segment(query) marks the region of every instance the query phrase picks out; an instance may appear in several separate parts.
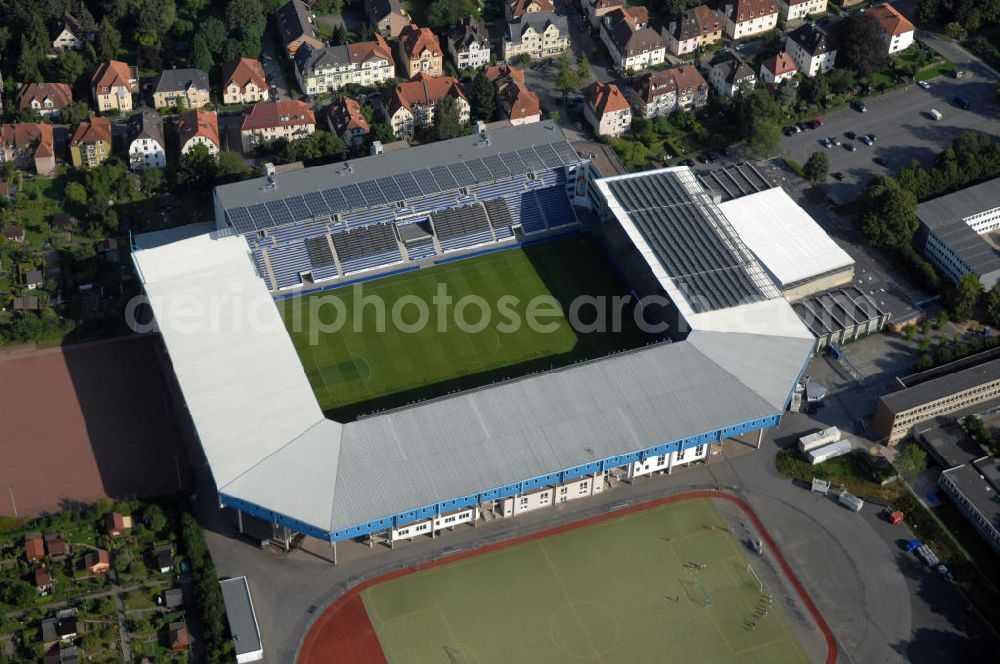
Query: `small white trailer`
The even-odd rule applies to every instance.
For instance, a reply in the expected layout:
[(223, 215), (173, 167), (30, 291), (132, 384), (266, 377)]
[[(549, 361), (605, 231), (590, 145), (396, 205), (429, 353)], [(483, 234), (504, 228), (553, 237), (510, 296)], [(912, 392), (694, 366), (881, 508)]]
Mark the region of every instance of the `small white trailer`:
[(838, 500), (841, 504), (855, 512), (859, 512), (864, 505), (864, 500), (858, 497), (845, 490), (839, 495)]
[(852, 446), (850, 442), (846, 440), (839, 441), (810, 450), (805, 454), (812, 465), (816, 465), (828, 460), (848, 453), (852, 450)]
[(803, 452), (807, 452), (825, 445), (836, 442), (840, 439), (841, 435), (838, 428), (834, 426), (826, 429), (819, 430), (813, 433), (799, 438), (799, 449)]

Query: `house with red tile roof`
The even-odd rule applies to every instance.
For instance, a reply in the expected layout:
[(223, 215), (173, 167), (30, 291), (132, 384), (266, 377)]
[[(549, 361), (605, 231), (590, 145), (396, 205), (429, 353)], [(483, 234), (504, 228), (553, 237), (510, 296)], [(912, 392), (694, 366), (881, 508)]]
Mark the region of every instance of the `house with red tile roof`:
[(222, 98), (224, 104), (247, 104), (269, 100), (269, 86), (261, 61), (251, 58), (240, 58), (222, 66)]
[(470, 119), (471, 107), (458, 80), (452, 77), (434, 77), (418, 74), (413, 80), (401, 83), (383, 93), (379, 100), (379, 109), (384, 119), (392, 128), (397, 138), (411, 137), (416, 129), (434, 126), (434, 108), (438, 101), (447, 97), (453, 98), (458, 106), (460, 121), (466, 124)]
[(110, 120), (102, 117), (96, 117), (88, 121), (81, 122), (76, 128), (70, 141), (70, 152), (72, 165), (77, 168), (94, 168), (101, 164), (110, 156), (112, 147), (112, 133)]
[(648, 10), (641, 6), (616, 9), (602, 18), (601, 37), (612, 59), (615, 69), (620, 72), (630, 72), (661, 64), (666, 58), (667, 42), (656, 31), (648, 27)]
[(443, 53), (439, 40), (430, 28), (420, 27), (415, 24), (410, 24), (400, 32), (399, 39), (400, 70), (406, 78), (411, 78), (420, 73), (431, 76), (441, 76), (443, 72)]
[(630, 128), (632, 116), (631, 108), (626, 98), (615, 83), (607, 83), (595, 82), (585, 90), (584, 101), (584, 116), (597, 135), (619, 136), (625, 133)]
[(52, 591), (54, 587), (53, 580), (50, 572), (47, 568), (37, 567), (33, 573), (34, 581), (36, 588), (40, 594), (45, 594)]
[(583, 0), (586, 6), (587, 14), (591, 27), (597, 29), (600, 25), (602, 17), (612, 11), (618, 8), (625, 7), (627, 0)]
[(555, 6), (553, 0), (508, 0), (505, 7), (505, 15), (507, 21), (517, 20), (526, 14), (541, 12), (555, 12)]
[(16, 99), (18, 109), (22, 111), (34, 110), (42, 117), (58, 117), (63, 109), (69, 106), (73, 101), (72, 92), (68, 84), (62, 83), (29, 83), (21, 86)]
[(334, 92), (349, 84), (370, 87), (377, 86), (395, 76), (395, 63), (389, 46), (381, 34), (376, 34), (373, 40), (337, 46), (315, 48), (310, 45), (303, 45), (296, 54), (294, 60), (296, 79), (303, 94), (310, 95)]
[(780, 12), (781, 16), (787, 21), (803, 20), (811, 15), (825, 13), (827, 10), (827, 0), (779, 0)]
[(45, 556), (45, 551), (44, 540), (41, 533), (36, 532), (25, 535), (25, 553), (27, 561), (32, 563), (42, 561)]
[(12, 161), (16, 167), (25, 170), (33, 166), (38, 175), (50, 175), (55, 171), (56, 165), (52, 124), (42, 123), (0, 124), (0, 162)]
[(722, 9), (725, 33), (730, 38), (736, 40), (748, 38), (776, 29), (779, 15), (779, 6), (777, 0), (727, 0)]
[(526, 85), (523, 70), (503, 64), (486, 68), (486, 76), (493, 82), (496, 89), (496, 102), (500, 113), (514, 125), (519, 125), (537, 122), (541, 121), (541, 105), (538, 97)]
[(719, 13), (705, 5), (701, 4), (687, 10), (676, 16), (666, 25), (661, 30), (661, 35), (667, 40), (669, 53), (676, 55), (694, 52), (698, 47), (710, 45), (722, 39), (722, 32), (723, 20)]
[(668, 115), (677, 111), (685, 111), (703, 108), (707, 104), (708, 94), (708, 84), (697, 68), (691, 65), (681, 65), (667, 69), (645, 74), (630, 81), (624, 92), (634, 108), (636, 116), (650, 118), (660, 115)]
[(881, 28), (888, 54), (894, 54), (906, 49), (913, 43), (915, 27), (912, 23), (889, 3), (868, 7), (867, 14), (875, 19)]
[(328, 117), (332, 133), (339, 137), (348, 147), (357, 148), (364, 144), (370, 131), (370, 127), (362, 112), (360, 104), (355, 100), (349, 97), (340, 97), (333, 100), (328, 110)]
[(240, 130), (243, 150), (248, 153), (257, 147), (267, 145), (281, 138), (291, 141), (302, 139), (315, 132), (316, 126), (315, 115), (308, 105), (298, 100), (265, 101), (254, 105), (249, 114), (245, 116)]
[(201, 109), (195, 109), (179, 117), (178, 126), (180, 154), (185, 155), (198, 144), (205, 145), (211, 155), (215, 155), (221, 150), (217, 115), (215, 111), (208, 111)]
[(92, 75), (91, 84), (91, 90), (96, 107), (99, 112), (104, 112), (113, 110), (124, 111), (129, 111), (133, 109), (132, 93), (137, 90), (137, 79), (130, 66), (123, 62), (110, 60), (100, 64)]
[(767, 85), (776, 86), (785, 80), (793, 77), (799, 72), (799, 67), (787, 52), (782, 51), (765, 59), (761, 64), (760, 75), (761, 80)]

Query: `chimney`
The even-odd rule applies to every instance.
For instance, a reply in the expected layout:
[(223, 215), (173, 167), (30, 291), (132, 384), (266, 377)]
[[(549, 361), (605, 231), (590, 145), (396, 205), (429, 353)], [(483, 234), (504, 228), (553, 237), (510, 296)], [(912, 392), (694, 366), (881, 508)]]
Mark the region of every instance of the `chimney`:
[(266, 162), (264, 166), (265, 170), (265, 175), (268, 177), (273, 177), (276, 173), (274, 164), (270, 162)]
[(383, 153), (383, 146), (381, 142), (382, 141), (374, 140), (370, 148), (370, 156), (378, 155)]
[(484, 121), (478, 119), (476, 126), (476, 134), (484, 134), (486, 131), (486, 125)]

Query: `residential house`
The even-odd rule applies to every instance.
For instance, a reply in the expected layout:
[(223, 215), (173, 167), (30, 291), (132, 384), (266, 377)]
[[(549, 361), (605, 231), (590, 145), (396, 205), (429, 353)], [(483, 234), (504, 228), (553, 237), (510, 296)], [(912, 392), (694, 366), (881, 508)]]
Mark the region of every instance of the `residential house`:
[(519, 125), (537, 122), (541, 121), (541, 105), (539, 99), (526, 85), (523, 70), (502, 64), (487, 68), (486, 75), (494, 84), (496, 91), (496, 102), (500, 113), (514, 125)]
[(280, 138), (292, 141), (304, 138), (314, 133), (316, 128), (315, 115), (305, 103), (297, 100), (276, 101), (262, 102), (254, 105), (250, 113), (246, 115), (241, 126), (242, 145), (244, 152), (250, 152), (256, 147), (267, 145)]
[(56, 165), (52, 124), (42, 123), (0, 124), (0, 164), (11, 160), (18, 169), (27, 170), (32, 165), (38, 175), (51, 175), (55, 170)]
[(558, 55), (566, 51), (570, 44), (567, 17), (548, 12), (533, 12), (524, 14), (521, 18), (507, 23), (505, 33), (502, 39), (502, 59), (508, 62), (524, 54), (534, 59)]
[(753, 37), (775, 29), (779, 15), (778, 0), (727, 0), (722, 11), (724, 19), (724, 29), (727, 36), (732, 39), (737, 40)]
[(446, 39), (449, 54), (458, 69), (478, 69), (489, 64), (491, 57), (490, 44), (488, 34), (476, 20), (473, 16), (467, 16), (452, 28)]
[(207, 73), (201, 70), (192, 68), (163, 70), (158, 78), (153, 93), (153, 102), (155, 109), (170, 108), (183, 106), (189, 109), (202, 108), (210, 103), (210, 87)]
[(892, 55), (906, 49), (913, 43), (915, 26), (889, 3), (868, 7), (867, 13), (876, 20), (881, 28), (888, 54)]
[(112, 133), (110, 120), (102, 117), (96, 117), (88, 121), (82, 122), (76, 127), (70, 141), (70, 153), (72, 165), (76, 168), (94, 168), (101, 164), (111, 155), (112, 143)]
[(199, 109), (195, 109), (181, 116), (178, 122), (180, 152), (182, 156), (187, 155), (197, 144), (205, 145), (211, 155), (216, 156), (221, 148), (219, 135), (218, 120), (216, 112)]
[(39, 562), (44, 559), (45, 553), (44, 540), (40, 532), (35, 532), (25, 535), (25, 550), (26, 558), (29, 563), (34, 563)]
[(101, 549), (94, 551), (89, 551), (85, 553), (81, 560), (80, 565), (81, 569), (92, 575), (107, 573), (110, 569), (110, 555), (108, 551)]
[(507, 0), (505, 7), (505, 20), (512, 21), (519, 19), (526, 14), (544, 12), (555, 13), (556, 9), (553, 0)]
[(267, 101), (269, 97), (269, 87), (263, 67), (260, 61), (252, 58), (240, 58), (222, 66), (222, 98), (223, 104), (248, 104), (260, 101)]
[(467, 124), (470, 117), (471, 107), (458, 80), (451, 77), (434, 77), (418, 74), (413, 80), (401, 83), (383, 93), (379, 100), (379, 109), (384, 119), (392, 128), (397, 138), (411, 137), (416, 129), (431, 127), (434, 123), (434, 108), (437, 102), (447, 97), (453, 98), (458, 106), (460, 121)]
[(107, 515), (105, 519), (105, 525), (107, 536), (114, 538), (118, 538), (127, 534), (132, 529), (132, 520), (131, 516), (122, 514), (118, 512), (112, 512)]
[(0, 234), (6, 241), (20, 244), (25, 242), (26, 238), (25, 228), (18, 226), (7, 226), (2, 228)]
[(617, 71), (626, 73), (661, 64), (666, 58), (667, 42), (656, 31), (648, 27), (648, 10), (641, 6), (636, 6), (617, 9), (603, 17), (601, 36)]
[(765, 59), (761, 64), (760, 75), (761, 80), (766, 84), (772, 86), (779, 86), (784, 80), (792, 78), (798, 73), (799, 68), (791, 56), (786, 51), (782, 51)]
[(66, 230), (74, 228), (78, 224), (78, 220), (73, 215), (65, 213), (57, 213), (52, 216), (50, 224), (53, 229)]
[[(43, 288), (44, 284), (44, 275), (41, 270), (34, 269), (28, 270), (24, 273), (24, 286), (29, 290), (34, 290)], [(44, 554), (44, 548), (43, 550), (43, 556)]]
[(443, 72), (443, 54), (438, 37), (428, 28), (421, 28), (414, 24), (410, 24), (401, 31), (399, 37), (400, 70), (406, 78), (411, 78), (419, 73), (431, 76), (441, 76)]
[(595, 82), (586, 89), (584, 97), (584, 117), (590, 123), (596, 135), (619, 136), (623, 134), (630, 128), (632, 116), (630, 105), (615, 83), (607, 83)]
[(21, 86), (16, 99), (17, 106), (20, 111), (34, 110), (42, 117), (50, 117), (57, 118), (64, 109), (72, 103), (73, 99), (70, 87), (64, 83), (29, 83)]
[(787, 51), (803, 75), (811, 78), (819, 74), (831, 71), (834, 67), (837, 52), (826, 32), (821, 28), (812, 24), (806, 24), (788, 34), (785, 46)]
[(91, 83), (91, 90), (98, 112), (105, 112), (114, 110), (121, 111), (130, 111), (133, 107), (132, 94), (137, 88), (137, 80), (130, 66), (123, 62), (110, 60), (99, 65), (92, 76)]
[(661, 115), (667, 115), (676, 111), (696, 110), (705, 107), (708, 99), (708, 84), (698, 70), (693, 65), (681, 65), (664, 70), (645, 74), (631, 81), (624, 91), (637, 115), (646, 119)]
[(189, 635), (186, 625), (183, 621), (179, 621), (169, 624), (168, 633), (168, 640), (169, 646), (172, 651), (180, 651), (189, 649), (190, 645)]
[(165, 549), (156, 553), (156, 567), (162, 575), (169, 573), (173, 570), (173, 557), (170, 551)]
[(733, 97), (746, 87), (752, 88), (756, 86), (756, 76), (743, 57), (735, 51), (727, 49), (716, 54), (709, 62), (709, 82), (720, 96)]
[(792, 21), (804, 19), (811, 15), (825, 13), (827, 9), (827, 0), (778, 0), (779, 2), (781, 16), (787, 21)]
[(363, 114), (359, 103), (354, 99), (347, 97), (340, 97), (333, 100), (327, 111), (332, 132), (337, 136), (350, 148), (360, 148), (368, 138), (370, 127)]
[(181, 607), (183, 604), (183, 592), (181, 588), (172, 588), (165, 591), (163, 595), (163, 604), (168, 609), (175, 609)]
[(298, 49), (304, 44), (309, 44), (317, 48), (323, 47), (324, 43), (315, 30), (313, 24), (314, 17), (310, 10), (308, 5), (300, 0), (290, 0), (275, 11), (275, 22), (283, 44), (289, 56), (294, 56)]
[(79, 52), (83, 50), (86, 42), (93, 40), (93, 33), (87, 31), (76, 18), (69, 13), (65, 13), (60, 21), (49, 31), (52, 45), (51, 57), (56, 56), (70, 50)]
[(373, 29), (388, 39), (396, 39), (404, 28), (411, 23), (410, 17), (401, 0), (364, 0), (364, 8), (366, 16)]
[(157, 112), (150, 109), (145, 109), (132, 115), (128, 121), (126, 142), (130, 168), (134, 170), (141, 170), (147, 168), (161, 168), (166, 167), (165, 142), (162, 116)]
[(626, 6), (626, 0), (583, 0), (586, 7), (588, 19), (591, 27), (597, 29), (600, 27), (603, 16), (615, 10)]
[(701, 4), (687, 10), (678, 15), (666, 26), (661, 29), (661, 34), (667, 41), (668, 49), (671, 54), (679, 56), (687, 53), (691, 53), (700, 47), (707, 46), (722, 40), (723, 20), (717, 12), (705, 5)]
[(46, 568), (39, 567), (34, 569), (33, 575), (36, 588), (40, 594), (46, 594), (54, 589), (54, 583), (50, 571)]
[(321, 94), (336, 91), (348, 84), (353, 84), (368, 87), (375, 87), (395, 76), (395, 65), (389, 45), (380, 34), (376, 34), (375, 40), (339, 46), (315, 48), (308, 44), (299, 49), (294, 59), (296, 77), (301, 90), (307, 95)]
[(47, 555), (51, 558), (57, 560), (64, 559), (69, 553), (69, 544), (59, 534), (51, 533), (44, 536)]
[(17, 296), (13, 298), (13, 311), (40, 311), (42, 307), (41, 300), (38, 296)]

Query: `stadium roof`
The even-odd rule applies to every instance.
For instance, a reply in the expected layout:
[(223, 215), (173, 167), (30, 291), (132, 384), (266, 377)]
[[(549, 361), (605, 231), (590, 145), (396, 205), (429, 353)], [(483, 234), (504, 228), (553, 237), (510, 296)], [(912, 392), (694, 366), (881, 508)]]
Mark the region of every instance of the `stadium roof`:
[(754, 253), (779, 286), (783, 289), (819, 276), (846, 269), (854, 265), (854, 260), (830, 238), (822, 228), (779, 186), (722, 203), (718, 206), (748, 248)]
[[(683, 342), (656, 345), (425, 402), (344, 424), (325, 420), (266, 287), (255, 271), (244, 238), (208, 233), (163, 244), (170, 236), (141, 237), (133, 254), (221, 495), (275, 512), (289, 522), (329, 533), (609, 458), (782, 414), (792, 389), (812, 351), (814, 340), (784, 299), (759, 296), (751, 302), (696, 314), (688, 307), (691, 332)], [(648, 183), (655, 188), (694, 183), (686, 195), (711, 204), (688, 171), (682, 169), (666, 179), (653, 172)], [(716, 208), (705, 223), (725, 221)], [(741, 257), (747, 270), (753, 258)]]
[[(523, 174), (546, 168), (577, 163), (581, 160), (554, 123), (548, 121), (489, 131), (399, 151), (285, 173), (271, 180), (263, 177), (221, 186), (215, 189), (216, 202), (232, 221), (237, 232), (244, 233), (351, 209), (368, 207), (450, 190), (515, 174)], [(225, 220), (220, 214), (216, 221), (220, 228), (225, 227)], [(376, 186), (357, 187), (358, 183), (371, 183)]]

